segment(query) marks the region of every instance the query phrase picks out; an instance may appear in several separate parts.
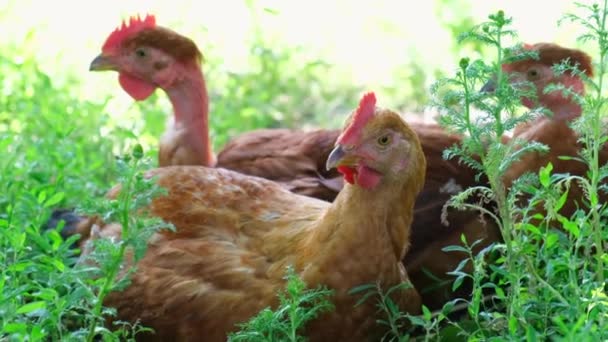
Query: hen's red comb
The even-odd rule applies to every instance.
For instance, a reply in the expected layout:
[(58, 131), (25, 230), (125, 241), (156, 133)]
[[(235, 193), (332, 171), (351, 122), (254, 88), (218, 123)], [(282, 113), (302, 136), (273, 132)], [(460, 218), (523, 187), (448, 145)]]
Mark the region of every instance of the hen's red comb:
[(527, 50), (531, 50), (535, 47), (534, 46), (533, 44), (525, 43), (522, 45), (523, 49)]
[(369, 92), (364, 94), (359, 103), (359, 106), (354, 114), (350, 123), (337, 140), (337, 143), (346, 145), (355, 143), (358, 139), (364, 126), (373, 116), (375, 111), (376, 99), (374, 92)]
[(125, 38), (141, 30), (148, 28), (152, 28), (156, 27), (156, 20), (154, 15), (147, 14), (145, 18), (142, 20), (139, 15), (130, 17), (128, 24), (123, 20), (121, 26), (117, 28), (109, 35), (104, 44), (102, 48), (102, 52), (106, 53), (119, 48)]

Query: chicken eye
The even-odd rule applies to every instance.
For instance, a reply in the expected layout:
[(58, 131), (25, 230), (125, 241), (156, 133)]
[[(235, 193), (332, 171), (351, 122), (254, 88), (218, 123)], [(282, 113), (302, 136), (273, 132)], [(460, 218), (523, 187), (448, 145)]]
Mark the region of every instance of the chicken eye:
[(146, 56), (146, 53), (144, 49), (143, 49), (140, 48), (135, 51), (137, 57), (142, 57), (142, 58)]
[(529, 79), (535, 79), (539, 77), (539, 72), (535, 69), (529, 69), (527, 73)]
[(391, 140), (389, 135), (386, 135), (382, 136), (377, 139), (377, 143), (381, 146), (386, 146), (390, 143), (390, 139)]

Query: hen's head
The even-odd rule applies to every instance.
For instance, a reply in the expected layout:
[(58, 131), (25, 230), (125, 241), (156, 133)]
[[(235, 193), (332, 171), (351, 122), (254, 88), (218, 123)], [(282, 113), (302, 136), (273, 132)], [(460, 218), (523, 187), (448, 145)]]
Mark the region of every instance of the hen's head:
[(326, 165), (327, 169), (336, 168), (343, 175), (346, 182), (357, 185), (365, 189), (373, 189), (382, 184), (401, 189), (401, 185), (407, 181), (413, 181), (422, 186), (426, 167), (426, 163), (418, 137), (414, 132), (396, 112), (376, 107), (376, 99), (374, 93), (367, 93), (361, 99), (358, 107), (349, 118), (342, 133), (338, 138), (334, 149), (328, 158)]
[[(585, 91), (583, 80), (577, 75), (569, 71), (559, 74), (553, 71), (552, 67), (565, 61), (571, 66), (576, 66), (589, 77), (594, 74), (590, 56), (580, 50), (565, 48), (553, 43), (538, 43), (533, 45), (526, 44), (522, 48), (529, 51), (534, 51), (538, 53), (538, 59), (528, 58), (503, 65), (502, 69), (508, 76), (509, 82), (514, 85), (524, 87), (531, 84), (536, 88), (531, 90), (536, 93), (536, 101), (529, 98), (522, 98), (522, 103), (529, 108), (534, 108), (540, 105), (552, 110), (572, 103), (572, 99), (559, 90), (545, 93), (544, 90), (548, 84), (561, 84), (575, 92), (582, 95)], [(482, 90), (493, 91), (495, 84), (490, 80)]]
[(189, 67), (199, 67), (202, 55), (195, 43), (191, 40), (169, 29), (157, 26), (155, 17), (148, 14), (145, 18), (131, 17), (128, 23), (123, 21), (122, 25), (114, 30), (107, 38), (102, 48), (102, 53), (93, 60), (90, 66), (90, 71), (100, 71), (111, 70), (119, 72), (119, 81), (123, 89), (136, 100), (143, 100), (150, 96), (158, 86), (166, 90), (182, 78)]

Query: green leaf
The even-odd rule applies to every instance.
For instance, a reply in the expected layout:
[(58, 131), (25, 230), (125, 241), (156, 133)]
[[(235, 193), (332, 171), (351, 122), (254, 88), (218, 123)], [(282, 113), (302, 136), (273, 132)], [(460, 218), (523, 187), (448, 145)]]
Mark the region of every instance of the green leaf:
[(555, 245), (559, 238), (557, 234), (555, 233), (549, 233), (546, 238), (545, 243), (548, 249)]
[(465, 278), (464, 276), (461, 276), (457, 277), (452, 286), (452, 291), (456, 291), (462, 284)]
[(432, 318), (432, 315), (430, 311), (427, 307), (428, 306), (422, 305), (422, 312), (424, 319), (428, 322), (430, 322)]
[(44, 301), (36, 301), (25, 304), (16, 310), (16, 313), (21, 314), (25, 314), (30, 313), (37, 310), (45, 309), (46, 307), (46, 302)]
[(31, 331), (30, 334), (30, 340), (33, 341), (42, 341), (46, 335), (40, 325), (36, 325), (34, 326), (33, 326)]
[(560, 197), (558, 200), (555, 204), (555, 208), (554, 209), (556, 212), (560, 210), (563, 207), (567, 200), (569, 191), (567, 189)]
[(417, 316), (408, 316), (408, 318), (412, 324), (412, 325), (417, 326), (421, 326), (423, 327), (427, 325), (427, 322), (421, 318)]
[(570, 233), (577, 239), (580, 235), (580, 229), (577, 223), (571, 221), (565, 217), (560, 215), (558, 218), (564, 229)]
[(53, 251), (57, 251), (61, 245), (63, 241), (63, 240), (60, 234), (55, 230), (49, 230), (47, 236), (48, 234), (48, 237), (51, 241), (51, 247)]
[(540, 171), (539, 172), (539, 180), (541, 184), (544, 188), (548, 188), (550, 184), (550, 179), (551, 171), (553, 170), (553, 166), (551, 162), (549, 162), (546, 167), (541, 167)]
[(454, 252), (454, 251), (458, 252), (462, 252), (467, 253), (468, 251), (469, 250), (465, 247), (457, 245), (451, 245), (443, 248), (442, 247), (442, 251), (447, 252)]
[(47, 194), (45, 190), (42, 190), (38, 195), (37, 202), (40, 204), (42, 204), (45, 200), (47, 196)]
[(535, 226), (529, 223), (526, 223), (521, 225), (521, 228), (536, 235), (541, 235), (541, 231)]
[(365, 284), (357, 286), (356, 286), (352, 288), (348, 291), (348, 294), (356, 294), (365, 291), (371, 290), (375, 290), (376, 289), (376, 285), (374, 284)]
[(23, 334), (27, 332), (27, 324), (23, 323), (9, 323), (3, 326), (3, 331), (7, 333), (21, 333)]
[(136, 144), (133, 149), (132, 156), (137, 160), (141, 159), (143, 156), (144, 155), (143, 148), (140, 144)]
[(62, 272), (66, 271), (65, 270), (65, 264), (59, 259), (53, 258), (48, 261), (59, 271)]
[(58, 192), (56, 193), (44, 203), (44, 207), (47, 208), (55, 205), (62, 201), (65, 197), (65, 193), (63, 192)]

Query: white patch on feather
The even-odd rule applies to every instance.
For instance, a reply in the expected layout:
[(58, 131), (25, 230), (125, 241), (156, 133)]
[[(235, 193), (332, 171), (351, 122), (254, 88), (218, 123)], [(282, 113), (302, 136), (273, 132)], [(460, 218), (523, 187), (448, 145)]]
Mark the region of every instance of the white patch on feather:
[(172, 144), (175, 140), (179, 138), (184, 132), (186, 128), (181, 125), (177, 125), (174, 120), (173, 115), (167, 119), (166, 128), (165, 133), (161, 136), (160, 141), (160, 145)]
[(242, 193), (243, 191), (240, 187), (232, 184), (226, 183), (225, 182), (222, 186), (223, 189), (229, 191), (229, 192)]
[(260, 215), (260, 219), (263, 221), (271, 221), (280, 218), (280, 214), (276, 212), (266, 212)]
[(249, 267), (236, 267), (232, 269), (233, 271), (248, 274), (254, 274), (255, 270)]
[(448, 182), (447, 182), (439, 189), (440, 193), (456, 194), (462, 191), (463, 189), (461, 185), (456, 183), (454, 179), (450, 178)]

